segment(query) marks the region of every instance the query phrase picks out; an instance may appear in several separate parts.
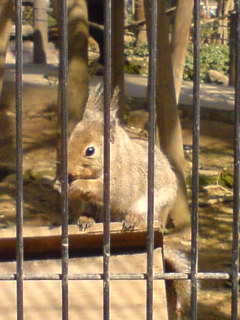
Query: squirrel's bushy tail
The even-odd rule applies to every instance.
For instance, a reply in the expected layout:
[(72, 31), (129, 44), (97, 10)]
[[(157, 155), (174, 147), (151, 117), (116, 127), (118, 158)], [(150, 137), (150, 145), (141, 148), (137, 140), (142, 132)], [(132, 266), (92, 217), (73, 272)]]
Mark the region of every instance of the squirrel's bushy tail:
[[(166, 280), (166, 284), (168, 305), (170, 319), (181, 319), (181, 314), (182, 310), (185, 314), (189, 308), (190, 304), (190, 280)], [(169, 272), (190, 273), (190, 263), (186, 256), (183, 252), (164, 246), (164, 260), (165, 272)]]

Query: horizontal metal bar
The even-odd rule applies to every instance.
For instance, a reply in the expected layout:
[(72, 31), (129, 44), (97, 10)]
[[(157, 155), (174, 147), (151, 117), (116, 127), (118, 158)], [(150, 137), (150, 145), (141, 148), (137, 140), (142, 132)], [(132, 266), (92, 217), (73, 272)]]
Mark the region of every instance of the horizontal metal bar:
[[(196, 274), (196, 280), (230, 280), (232, 276), (231, 273), (223, 272), (219, 272), (201, 273), (201, 272)], [(191, 278), (191, 273), (157, 273), (153, 275), (153, 280), (186, 280)], [(147, 280), (147, 273), (114, 273), (109, 275), (111, 280)], [(23, 275), (23, 280), (27, 281), (31, 280), (62, 280), (62, 274), (33, 274), (28, 273)], [(92, 273), (87, 274), (69, 274), (68, 279), (72, 281), (78, 280), (104, 280), (104, 276), (103, 273)], [(0, 281), (7, 281), (16, 280), (17, 276), (14, 272), (13, 274), (0, 274)], [(240, 281), (240, 273), (238, 273), (238, 278)]]
[(16, 280), (16, 274), (0, 274), (0, 281), (9, 280)]
[[(230, 280), (232, 276), (232, 274), (230, 273), (221, 272), (217, 272), (215, 273), (197, 273), (196, 276), (197, 280)], [(240, 274), (238, 275), (240, 276)], [(240, 277), (238, 278), (240, 279)]]

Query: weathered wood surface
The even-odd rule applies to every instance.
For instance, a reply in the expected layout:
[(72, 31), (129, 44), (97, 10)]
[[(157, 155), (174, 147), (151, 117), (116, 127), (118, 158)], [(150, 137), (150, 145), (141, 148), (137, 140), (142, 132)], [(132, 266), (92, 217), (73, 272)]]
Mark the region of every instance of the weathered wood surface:
[[(46, 227), (24, 227), (24, 250), (26, 258), (39, 257), (60, 256), (61, 252), (61, 227), (52, 228)], [(77, 226), (73, 225), (69, 225), (69, 247), (70, 255), (79, 255), (83, 256), (95, 253), (102, 253), (103, 237), (103, 224), (98, 223), (89, 228), (88, 232), (80, 232)], [(123, 232), (121, 223), (111, 223), (110, 227), (111, 233), (111, 247), (114, 252), (119, 251), (130, 250), (135, 251), (140, 249), (144, 250), (146, 247), (147, 232), (142, 230), (136, 230), (132, 232)], [(0, 259), (15, 259), (16, 253), (16, 228), (10, 228), (8, 229), (1, 229), (0, 234)], [(162, 242), (162, 234), (155, 229), (155, 246), (161, 246)]]
[[(53, 319), (61, 319), (61, 280), (24, 280), (24, 320)], [(146, 311), (146, 280), (112, 280), (110, 286), (111, 320), (134, 319), (145, 319)], [(90, 320), (103, 319), (103, 280), (87, 280), (81, 281), (69, 280), (69, 315), (71, 320), (79, 319)], [(146, 238), (146, 233), (139, 231), (124, 233), (119, 230), (119, 223), (114, 223), (111, 227), (112, 246), (118, 248), (128, 243), (127, 249), (131, 248), (131, 253), (119, 254), (113, 254), (110, 259), (110, 273), (138, 273), (146, 272), (146, 252), (134, 253), (133, 245), (142, 245)], [(24, 228), (24, 235), (25, 250), (40, 252), (55, 250), (60, 250), (60, 238), (61, 230), (57, 228), (50, 230), (46, 228)], [(96, 224), (89, 233), (80, 233), (75, 226), (69, 226), (70, 250), (73, 245), (77, 246), (79, 250), (83, 250), (83, 246), (91, 248), (101, 247), (102, 241), (102, 225)], [(12, 280), (7, 281), (1, 281), (0, 292), (1, 299), (0, 310), (1, 317), (6, 320), (16, 319), (16, 283)], [(103, 273), (103, 260), (101, 255), (94, 256), (73, 258), (69, 258), (69, 276), (84, 273)], [(61, 259), (43, 259), (41, 260), (25, 260), (24, 265), (24, 275), (33, 274), (61, 274)], [(154, 306), (153, 311), (154, 319), (167, 320), (167, 312), (164, 280), (154, 280)], [(1, 255), (14, 249), (15, 229), (1, 230)], [(16, 270), (16, 261), (0, 262), (0, 275), (7, 274), (14, 274)], [(160, 247), (154, 250), (154, 273), (162, 272), (162, 252)], [(154, 232), (157, 237), (160, 233)]]

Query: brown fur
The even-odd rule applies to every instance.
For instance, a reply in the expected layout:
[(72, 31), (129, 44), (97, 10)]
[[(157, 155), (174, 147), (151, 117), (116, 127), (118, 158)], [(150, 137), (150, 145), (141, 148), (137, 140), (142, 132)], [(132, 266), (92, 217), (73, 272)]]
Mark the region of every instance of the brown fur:
[[(177, 319), (177, 320), (181, 319), (181, 314), (183, 311), (185, 315), (189, 309), (190, 303), (190, 280), (167, 280), (166, 283), (167, 295), (167, 299), (170, 319)], [(190, 264), (185, 254), (182, 252), (165, 245), (164, 252), (164, 260), (165, 272), (171, 272), (190, 273)]]
[[(131, 228), (142, 221), (146, 221), (147, 217), (147, 177), (148, 145), (147, 141), (136, 139), (131, 139), (123, 128), (119, 123), (116, 113), (118, 102), (117, 92), (115, 91), (111, 104), (111, 139), (110, 146), (111, 154), (110, 161), (111, 169), (110, 173), (111, 205), (111, 221), (123, 221), (127, 215), (127, 219), (126, 227)], [(79, 122), (69, 138), (68, 151), (69, 193), (70, 199), (79, 199), (95, 205), (100, 208), (100, 213), (103, 205), (103, 115), (102, 111), (103, 107), (103, 91), (99, 86), (91, 89), (88, 100), (83, 120)], [(177, 188), (177, 179), (165, 155), (156, 146), (155, 151), (155, 184), (154, 188), (155, 196), (155, 218), (159, 223), (161, 227), (165, 227), (168, 212), (176, 196)], [(90, 156), (86, 155), (86, 150), (90, 147), (95, 149), (94, 154)], [(100, 221), (104, 218), (101, 215)]]

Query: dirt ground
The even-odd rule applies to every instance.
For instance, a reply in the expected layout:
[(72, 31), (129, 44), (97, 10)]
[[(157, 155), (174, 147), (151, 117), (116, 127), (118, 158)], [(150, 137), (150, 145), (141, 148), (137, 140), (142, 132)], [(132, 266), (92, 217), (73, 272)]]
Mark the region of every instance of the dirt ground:
[[(232, 216), (233, 207), (232, 196), (232, 189), (224, 187), (217, 183), (200, 186), (199, 231), (199, 272), (229, 272), (231, 266)], [(216, 121), (205, 120), (203, 119), (201, 123), (200, 152), (200, 173), (208, 171), (210, 176), (220, 175), (223, 170), (230, 172), (233, 170), (233, 125)], [(201, 282), (201, 289), (199, 293), (199, 319), (230, 319), (231, 309), (231, 297), (230, 282), (217, 280), (206, 280)], [(190, 119), (182, 119), (184, 145), (191, 146), (191, 123)], [(191, 155), (186, 152), (186, 159), (190, 159)]]
[[(201, 125), (200, 154), (200, 169), (203, 175), (217, 177), (215, 183), (205, 183), (200, 187), (199, 232), (199, 271), (230, 271), (231, 262), (232, 216), (232, 189), (218, 184), (218, 178), (224, 169), (231, 173), (233, 166), (233, 125), (221, 122), (202, 119)], [(57, 194), (53, 187), (56, 169), (56, 119), (54, 106), (50, 104), (46, 104), (33, 108), (25, 108), (23, 118), (23, 134), (24, 150), (23, 165), (24, 187), (24, 222), (26, 226), (51, 225), (60, 224), (60, 216), (57, 206)], [(0, 126), (2, 132), (0, 140), (0, 227), (5, 228), (15, 225), (15, 138), (14, 134), (15, 126), (15, 115), (11, 108), (1, 109)], [(230, 283), (226, 281), (209, 280), (201, 282), (201, 289), (199, 293), (199, 319), (213, 320), (218, 319), (230, 319), (231, 297)], [(184, 148), (186, 153), (186, 174), (191, 175), (191, 147), (192, 141), (191, 132), (192, 120), (185, 117), (182, 121)], [(182, 241), (181, 245), (184, 250), (189, 253), (189, 243)]]

